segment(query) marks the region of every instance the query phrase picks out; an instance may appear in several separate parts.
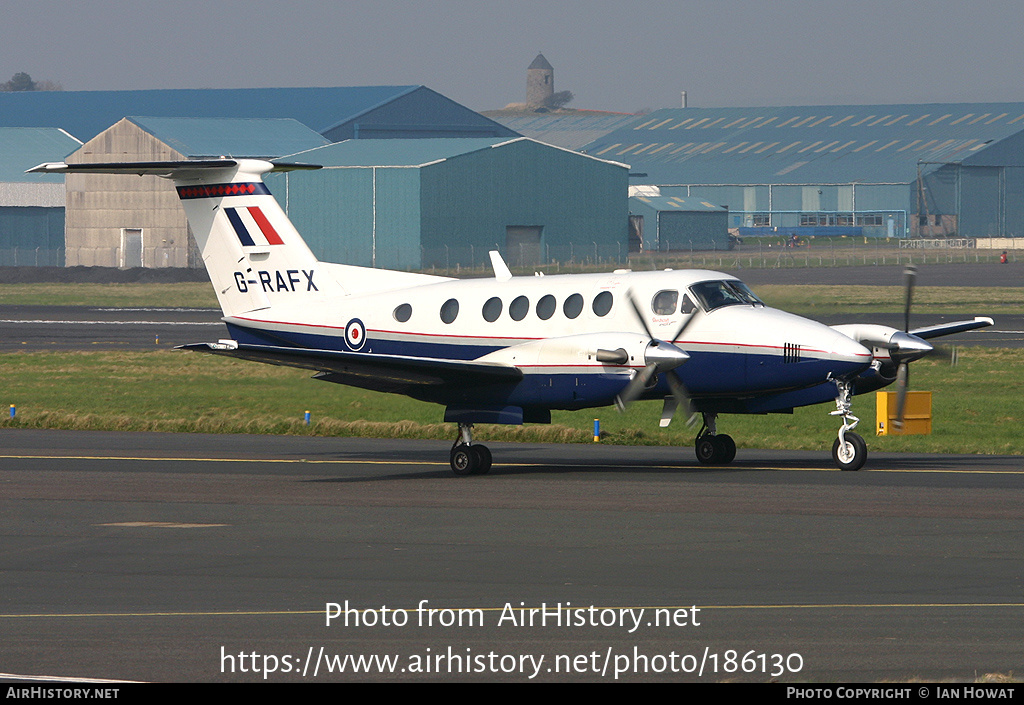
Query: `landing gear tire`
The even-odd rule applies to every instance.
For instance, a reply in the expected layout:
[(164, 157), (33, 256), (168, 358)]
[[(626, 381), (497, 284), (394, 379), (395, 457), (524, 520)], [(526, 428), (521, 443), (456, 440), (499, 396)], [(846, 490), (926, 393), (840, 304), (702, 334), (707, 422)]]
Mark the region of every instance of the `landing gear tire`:
[(486, 474), (490, 470), (492, 463), (492, 454), (486, 446), (476, 444), (472, 445), (459, 444), (452, 448), (450, 455), (450, 463), (453, 473), (459, 476)]
[(461, 444), (452, 448), (450, 455), (450, 462), (451, 468), (455, 475), (464, 476), (474, 474), (477, 470), (479, 463), (479, 457), (473, 446)]
[(702, 465), (725, 465), (730, 463), (734, 460), (736, 453), (736, 446), (734, 440), (728, 435), (723, 434), (719, 435), (705, 435), (698, 438), (695, 444), (696, 457)]
[(833, 458), (838, 467), (844, 471), (857, 471), (864, 465), (867, 455), (867, 446), (863, 438), (856, 433), (845, 432), (845, 443), (841, 443), (838, 437), (834, 443), (832, 453)]
[(736, 453), (736, 444), (730, 435), (722, 434), (714, 437), (720, 445), (722, 456), (719, 461), (722, 464), (730, 464), (735, 459)]
[(704, 465), (714, 465), (719, 463), (720, 450), (718, 445), (715, 441), (716, 436), (704, 436), (697, 439), (695, 446), (696, 455), (698, 462)]
[(488, 473), (491, 468), (492, 462), (492, 454), (486, 446), (482, 445), (474, 445), (470, 447), (476, 456), (477, 463), (477, 467), (474, 473), (480, 475)]

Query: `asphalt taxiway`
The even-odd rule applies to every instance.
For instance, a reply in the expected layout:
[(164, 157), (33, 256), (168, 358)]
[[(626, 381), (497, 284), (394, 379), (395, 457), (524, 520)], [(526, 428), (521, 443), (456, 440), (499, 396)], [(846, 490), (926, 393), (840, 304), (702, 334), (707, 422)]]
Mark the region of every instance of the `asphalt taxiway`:
[(1021, 671), (1024, 461), (1016, 457), (873, 454), (867, 470), (848, 474), (832, 468), (826, 453), (741, 450), (733, 467), (697, 467), (691, 449), (492, 443), (496, 465), (488, 476), (457, 478), (448, 470), (446, 442), (9, 430), (0, 436), (0, 660), (8, 674), (157, 681), (265, 680), (274, 681), (377, 680), (615, 680), (650, 680), (831, 681), (969, 679), (980, 673)]

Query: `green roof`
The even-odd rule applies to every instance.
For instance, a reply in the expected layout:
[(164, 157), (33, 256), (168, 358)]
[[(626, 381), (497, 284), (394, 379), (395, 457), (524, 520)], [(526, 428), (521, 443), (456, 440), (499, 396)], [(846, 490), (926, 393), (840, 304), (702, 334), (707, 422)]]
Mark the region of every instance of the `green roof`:
[(329, 140), (294, 119), (197, 118), (131, 117), (127, 119), (165, 144), (189, 158), (234, 157), (275, 158), (329, 144)]
[(738, 108), (679, 108), (659, 110), (637, 118), (588, 144), (583, 150), (592, 156), (629, 163), (633, 171), (646, 173), (633, 183), (688, 184), (908, 183), (916, 179), (919, 163), (928, 171), (944, 163), (978, 163), (996, 158), (1021, 160), (1019, 135), (1024, 133), (1024, 103), (821, 106)]
[(30, 183), (47, 182), (62, 183), (64, 179), (63, 174), (26, 174), (25, 171), (44, 162), (62, 161), (67, 155), (81, 147), (81, 143), (62, 130), (55, 128), (0, 128), (0, 182), (13, 182)]
[(171, 89), (115, 91), (44, 91), (0, 92), (0, 127), (59, 127), (86, 142), (128, 115), (204, 118), (292, 118), (335, 141), (377, 129), (386, 130), (391, 137), (419, 136), (432, 130), (459, 136), (465, 134), (512, 135), (510, 130), (423, 86), (408, 86), (218, 89)]
[(422, 166), (457, 156), (493, 147), (523, 138), (437, 138), (433, 139), (399, 140), (377, 139), (353, 139), (290, 155), (290, 160), (319, 164), (325, 167), (373, 167)]
[(332, 88), (188, 89), (110, 91), (52, 91), (0, 92), (0, 126), (50, 126), (63, 128), (83, 140), (90, 139), (128, 115), (152, 115), (186, 117), (231, 117), (294, 118), (318, 132), (325, 132), (340, 121), (362, 114), (375, 107), (413, 91), (417, 86), (369, 86)]
[(483, 114), (519, 134), (551, 145), (579, 151), (590, 143), (625, 125), (634, 123), (637, 115), (585, 110), (575, 110), (553, 113), (538, 113), (508, 110), (510, 111), (488, 111)]

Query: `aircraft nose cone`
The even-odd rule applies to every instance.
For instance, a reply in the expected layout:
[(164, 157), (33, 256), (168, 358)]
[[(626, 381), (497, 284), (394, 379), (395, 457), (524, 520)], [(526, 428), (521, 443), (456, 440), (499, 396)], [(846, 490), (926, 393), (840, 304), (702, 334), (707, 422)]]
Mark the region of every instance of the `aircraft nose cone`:
[(890, 354), (892, 359), (898, 363), (909, 362), (921, 358), (934, 350), (933, 346), (923, 339), (905, 332), (897, 331), (890, 339), (889, 343), (892, 348)]
[(675, 368), (687, 361), (690, 357), (685, 351), (670, 343), (663, 341), (655, 340), (650, 343), (646, 349), (645, 354), (645, 362), (648, 366), (654, 364), (659, 372), (664, 372)]

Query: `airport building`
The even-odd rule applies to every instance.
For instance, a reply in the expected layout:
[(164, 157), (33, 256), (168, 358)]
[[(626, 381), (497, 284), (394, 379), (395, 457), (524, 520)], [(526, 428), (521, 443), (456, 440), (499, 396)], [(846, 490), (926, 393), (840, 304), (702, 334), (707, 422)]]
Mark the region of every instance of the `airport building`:
[(621, 261), (627, 255), (627, 167), (525, 138), (490, 139), (350, 140), (291, 155), (288, 160), (324, 165), (322, 170), (267, 175), (266, 182), (318, 257), (326, 261), (394, 269), (447, 268), (479, 266), (488, 262), (488, 251), (498, 249), (510, 265), (530, 266), (553, 261)]
[[(667, 250), (727, 249), (733, 235), (836, 236), (958, 238), (997, 243), (1024, 237), (1024, 103), (665, 109), (639, 116), (561, 109), (538, 112), (519, 107), (480, 115), (423, 86), (329, 88), (0, 93), (0, 179), (0, 206), (1, 240), (3, 262), (109, 266), (201, 267), (169, 183), (92, 175), (68, 176), (65, 203), (56, 195), (58, 176), (23, 175), (30, 161), (200, 158), (204, 156), (288, 157), (295, 154), (328, 167), (320, 172), (270, 176), (268, 182), (324, 260), (400, 268), (474, 266), (486, 260), (486, 250), (498, 248), (511, 263), (583, 260), (621, 261), (632, 248)], [(66, 220), (66, 251), (53, 245), (58, 217)], [(530, 74), (538, 91), (551, 68), (545, 61)], [(644, 188), (630, 199), (626, 187)], [(42, 133), (61, 137), (39, 143)]]
[[(741, 234), (855, 235), (881, 237), (968, 238), (1024, 238), (1024, 103), (952, 104), (663, 109), (614, 126), (579, 149), (587, 154), (630, 164), (631, 183), (658, 187), (660, 196), (696, 197), (728, 208), (730, 228), (738, 228)], [(582, 116), (566, 115), (535, 119), (532, 127), (526, 117), (505, 121), (523, 134), (563, 144), (575, 121), (582, 130), (593, 130), (598, 124)]]
[(732, 243), (728, 233), (728, 209), (698, 198), (684, 198), (677, 196), (661, 196), (657, 190), (634, 186), (629, 199), (629, 249), (630, 253), (642, 251), (695, 251), (732, 249)]
[(65, 262), (65, 189), (63, 176), (56, 174), (25, 174), (27, 170), (58, 155), (66, 154), (80, 147), (81, 143), (66, 132), (56, 128), (15, 128), (0, 128), (0, 266), (63, 266)]
[[(63, 175), (23, 175), (24, 170), (46, 161), (110, 161), (178, 159), (223, 156), (277, 158), (341, 140), (368, 139), (379, 141), (449, 138), (515, 139), (517, 133), (423, 86), (371, 86), (332, 88), (234, 89), (0, 93), (0, 129), (9, 135), (0, 156), (1, 179), (17, 185), (20, 200), (7, 204), (1, 198), (15, 187), (0, 187), (0, 208), (16, 205), (20, 210), (0, 214), (8, 225), (0, 249), (7, 248), (3, 262), (26, 264), (26, 251), (54, 252), (40, 260), (40, 264), (128, 267), (201, 267), (171, 184), (161, 179), (95, 175), (68, 175), (66, 217)], [(26, 185), (59, 193), (44, 201), (25, 201)], [(63, 231), (67, 219), (66, 252), (64, 235), (58, 249), (53, 243), (56, 232)], [(64, 139), (40, 142), (39, 134), (63, 135)], [(49, 208), (43, 229), (43, 213), (28, 208)]]

